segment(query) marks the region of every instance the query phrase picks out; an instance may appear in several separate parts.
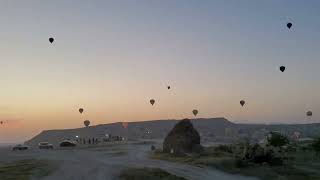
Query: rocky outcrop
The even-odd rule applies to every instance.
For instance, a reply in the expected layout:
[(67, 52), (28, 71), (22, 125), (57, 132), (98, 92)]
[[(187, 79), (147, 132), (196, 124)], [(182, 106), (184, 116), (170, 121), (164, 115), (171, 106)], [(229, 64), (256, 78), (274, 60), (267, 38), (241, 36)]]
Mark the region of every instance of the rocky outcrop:
[(168, 134), (164, 141), (163, 146), (163, 152), (178, 155), (182, 155), (186, 153), (196, 153), (201, 152), (203, 148), (200, 144), (200, 136), (198, 132), (193, 126), (189, 119), (184, 119), (180, 121), (179, 121)]

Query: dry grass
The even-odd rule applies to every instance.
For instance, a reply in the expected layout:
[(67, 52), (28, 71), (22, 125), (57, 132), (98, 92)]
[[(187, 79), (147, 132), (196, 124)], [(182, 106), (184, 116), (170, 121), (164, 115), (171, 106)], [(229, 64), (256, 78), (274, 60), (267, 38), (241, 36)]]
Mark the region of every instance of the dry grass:
[(47, 176), (55, 170), (55, 165), (47, 161), (41, 160), (35, 160), (32, 159), (28, 160), (23, 160), (10, 163), (3, 165), (0, 166), (0, 179), (3, 180), (30, 180), (34, 178), (39, 178)]
[(287, 155), (290, 157), (285, 161), (285, 165), (281, 166), (272, 166), (266, 165), (250, 164), (246, 166), (239, 166), (238, 161), (235, 157), (234, 154), (226, 152), (214, 151), (214, 148), (207, 148), (204, 153), (200, 154), (196, 154), (188, 156), (182, 157), (176, 157), (170, 154), (162, 153), (158, 151), (153, 154), (152, 157), (154, 159), (158, 159), (182, 163), (185, 163), (196, 166), (204, 166), (213, 167), (228, 173), (237, 174), (248, 176), (252, 176), (257, 177), (262, 180), (320, 180), (320, 158), (315, 156), (315, 154), (311, 152), (293, 152)]
[(120, 175), (120, 178), (124, 180), (186, 180), (185, 178), (179, 177), (171, 174), (161, 169), (155, 168), (147, 168), (143, 167), (145, 168), (131, 168), (123, 170)]

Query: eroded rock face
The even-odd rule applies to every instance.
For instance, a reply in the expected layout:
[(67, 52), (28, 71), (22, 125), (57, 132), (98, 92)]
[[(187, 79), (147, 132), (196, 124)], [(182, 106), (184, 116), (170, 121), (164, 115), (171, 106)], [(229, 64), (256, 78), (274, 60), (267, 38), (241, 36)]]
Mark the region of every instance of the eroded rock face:
[(168, 134), (164, 141), (163, 146), (163, 152), (168, 153), (179, 155), (187, 153), (196, 153), (202, 151), (203, 148), (200, 144), (200, 136), (196, 129), (193, 126), (189, 119), (184, 119), (180, 121), (174, 126), (174, 127)]

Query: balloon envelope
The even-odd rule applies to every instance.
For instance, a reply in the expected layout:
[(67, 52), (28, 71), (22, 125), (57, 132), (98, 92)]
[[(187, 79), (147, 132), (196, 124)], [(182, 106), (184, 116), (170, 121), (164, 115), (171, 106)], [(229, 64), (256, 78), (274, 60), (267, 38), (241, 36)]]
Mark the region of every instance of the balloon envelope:
[(151, 105), (154, 105), (155, 101), (156, 100), (152, 99), (150, 101)]
[(198, 112), (198, 110), (194, 109), (192, 112), (194, 116), (197, 116)]
[(242, 100), (240, 102), (241, 106), (244, 106), (245, 102), (246, 101)]
[(280, 66), (280, 68), (279, 68), (281, 72), (284, 72), (285, 70), (285, 66)]
[(292, 27), (292, 23), (287, 23), (287, 28), (291, 29), (290, 28)]
[(312, 116), (313, 115), (312, 111), (309, 111), (305, 114), (308, 116)]
[(82, 108), (80, 108), (79, 111), (81, 114), (83, 113), (84, 109)]
[(122, 124), (123, 128), (127, 129), (128, 127), (128, 122), (122, 122)]
[(87, 128), (90, 124), (90, 121), (89, 120), (85, 120), (84, 123), (84, 124)]
[(52, 43), (53, 43), (54, 39), (55, 38), (50, 37), (52, 38), (49, 38), (49, 42)]

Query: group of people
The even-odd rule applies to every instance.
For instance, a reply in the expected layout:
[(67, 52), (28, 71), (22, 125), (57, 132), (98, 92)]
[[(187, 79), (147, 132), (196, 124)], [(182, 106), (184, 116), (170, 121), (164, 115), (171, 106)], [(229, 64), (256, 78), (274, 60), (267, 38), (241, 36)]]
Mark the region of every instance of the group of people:
[(99, 144), (100, 140), (99, 142), (98, 138), (93, 138), (95, 137), (91, 138), (79, 138), (76, 140), (78, 144)]

